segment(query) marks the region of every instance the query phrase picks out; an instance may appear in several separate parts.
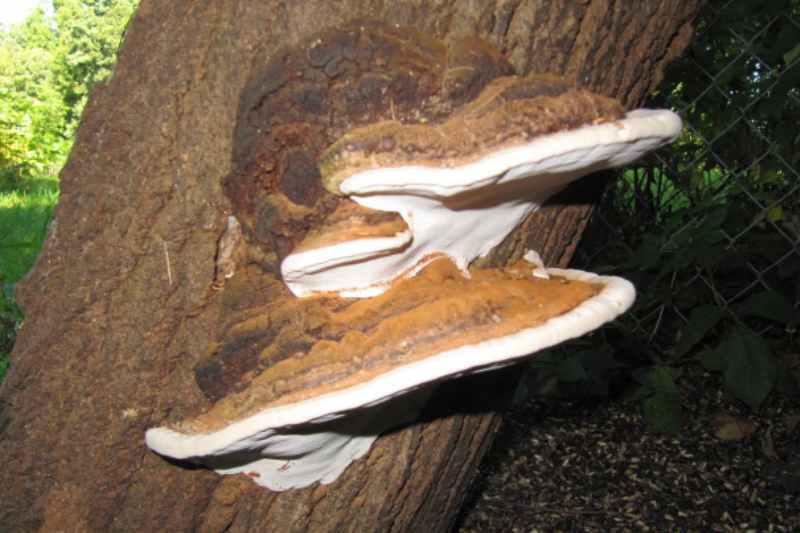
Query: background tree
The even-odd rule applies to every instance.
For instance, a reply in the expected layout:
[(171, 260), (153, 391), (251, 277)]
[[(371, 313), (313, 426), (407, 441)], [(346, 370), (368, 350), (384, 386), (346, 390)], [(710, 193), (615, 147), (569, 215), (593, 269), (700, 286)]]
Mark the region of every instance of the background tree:
[(91, 88), (109, 75), (116, 60), (116, 53), (124, 30), (139, 0), (54, 0), (53, 4), (56, 15), (56, 23), (59, 33), (59, 46), (55, 59), (54, 67), (57, 73), (58, 87), (67, 110), (66, 119), (72, 127), (69, 132), (71, 134), (76, 126)]
[(71, 145), (74, 132), (91, 88), (110, 73), (124, 28), (138, 1), (132, 0), (55, 0), (54, 5), (55, 18), (48, 17), (41, 8), (36, 8), (23, 23), (0, 33), (0, 177), (12, 182), (57, 173)]
[[(45, 247), (32, 273), (17, 291), (28, 318), (17, 340), (12, 367), (0, 393), (5, 403), (0, 448), (7, 465), (0, 472), (0, 522), (16, 530), (245, 531), (284, 530), (442, 530), (448, 527), (500, 418), (494, 412), (515, 382), (514, 372), (492, 373), (439, 388), (421, 422), (381, 437), (368, 455), (352, 466), (333, 484), (285, 493), (265, 492), (244, 477), (221, 477), (209, 471), (180, 468), (148, 452), (141, 441), (144, 430), (171, 416), (190, 415), (208, 406), (193, 381), (192, 368), (208, 347), (221, 307), (213, 297), (214, 257), (229, 207), (220, 185), (231, 169), (232, 138), (242, 86), (287, 43), (296, 43), (328, 27), (359, 17), (372, 17), (413, 26), (441, 38), (475, 34), (497, 45), (521, 74), (532, 71), (562, 73), (599, 92), (619, 97), (627, 106), (637, 106), (660, 81), (664, 67), (688, 45), (698, 0), (655, 0), (632, 7), (628, 0), (453, 2), (349, 0), (336, 3), (312, 0), (291, 3), (237, 1), (204, 3), (182, 0), (167, 3), (144, 0), (131, 23), (113, 77), (95, 88), (85, 110), (70, 159), (62, 174), (62, 195)], [(589, 181), (571, 189), (529, 219), (493, 255), (499, 263), (527, 248), (539, 249), (549, 264), (568, 263), (587, 219), (594, 191)]]
[(55, 33), (41, 9), (36, 9), (22, 24), (7, 32), (0, 32), (0, 181), (29, 177), (48, 172), (50, 165), (63, 157), (69, 144), (66, 129), (64, 104), (55, 83), (56, 75), (52, 66), (58, 44)]

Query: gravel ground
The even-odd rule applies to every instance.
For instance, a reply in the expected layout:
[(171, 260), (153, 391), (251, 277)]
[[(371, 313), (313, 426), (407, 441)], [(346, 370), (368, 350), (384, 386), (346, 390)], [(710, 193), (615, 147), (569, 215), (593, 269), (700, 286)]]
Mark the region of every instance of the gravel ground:
[(510, 411), (470, 493), (455, 531), (459, 533), (565, 531), (696, 531), (701, 532), (758, 531), (800, 531), (800, 399), (783, 397), (774, 398), (756, 415), (721, 391), (718, 377), (699, 372), (681, 384), (687, 422), (680, 436), (665, 436), (647, 432), (637, 403), (620, 400), (585, 402), (529, 400)]

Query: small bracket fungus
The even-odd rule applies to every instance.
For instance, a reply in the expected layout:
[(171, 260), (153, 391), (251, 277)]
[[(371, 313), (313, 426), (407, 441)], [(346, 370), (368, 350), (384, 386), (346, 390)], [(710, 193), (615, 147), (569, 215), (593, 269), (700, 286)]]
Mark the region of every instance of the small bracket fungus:
[(444, 44), (413, 29), (370, 22), (334, 29), (280, 54), (253, 78), (243, 93), (235, 149), (236, 170), (223, 183), (235, 212), (218, 244), (216, 304), (221, 307), (219, 330), (207, 353), (196, 356), (195, 383), (208, 402), (205, 412), (146, 431), (146, 445), (161, 455), (202, 464), (223, 474), (243, 473), (270, 490), (284, 490), (333, 481), (384, 432), (415, 419), (435, 384), (456, 376), (505, 366), (553, 345), (584, 334), (617, 317), (631, 305), (636, 293), (629, 281), (573, 270), (546, 268), (535, 250), (505, 267), (477, 268), (475, 259), (487, 255), (532, 212), (569, 183), (598, 170), (623, 165), (677, 137), (681, 119), (667, 110), (637, 110), (626, 113), (618, 102), (551, 75), (514, 76), (510, 64), (489, 45), (473, 38)]

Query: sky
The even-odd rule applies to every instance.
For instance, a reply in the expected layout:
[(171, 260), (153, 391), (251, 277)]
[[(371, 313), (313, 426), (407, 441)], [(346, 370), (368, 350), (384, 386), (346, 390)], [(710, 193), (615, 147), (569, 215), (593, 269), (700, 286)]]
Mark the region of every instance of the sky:
[(27, 16), (31, 10), (40, 5), (45, 6), (51, 4), (50, 0), (0, 0), (0, 23), (7, 27), (12, 24), (16, 24), (23, 21)]

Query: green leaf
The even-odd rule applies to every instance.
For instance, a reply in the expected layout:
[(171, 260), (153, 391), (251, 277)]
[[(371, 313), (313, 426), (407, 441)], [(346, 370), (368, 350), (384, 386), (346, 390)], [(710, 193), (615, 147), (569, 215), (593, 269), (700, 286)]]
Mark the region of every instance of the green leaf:
[(727, 389), (739, 399), (748, 404), (753, 410), (757, 410), (776, 384), (777, 367), (770, 349), (764, 340), (750, 329), (742, 326), (732, 329), (718, 349), (722, 350), (728, 363), (724, 373), (724, 382)]
[(786, 324), (794, 322), (798, 319), (798, 312), (782, 294), (772, 290), (766, 290), (752, 295), (746, 300), (736, 306), (737, 312), (740, 316), (754, 316)]
[(649, 370), (646, 375), (644, 382), (645, 386), (657, 394), (662, 394), (680, 396), (679, 391), (674, 381), (679, 377), (680, 373), (677, 369), (665, 366), (652, 366)]
[(790, 65), (793, 62), (800, 57), (800, 43), (799, 43), (783, 55), (783, 58), (786, 65)]
[(561, 362), (561, 363), (557, 368), (556, 373), (559, 381), (569, 383), (581, 381), (587, 379), (587, 373), (586, 371), (577, 357), (571, 357)]
[(640, 403), (644, 404), (643, 403), (645, 399), (653, 395), (652, 391), (650, 391), (647, 387), (640, 385), (635, 385), (628, 388), (625, 395), (625, 400), (628, 401)]
[(767, 210), (766, 218), (771, 222), (775, 223), (776, 222), (780, 222), (784, 217), (784, 211), (782, 206), (778, 205), (774, 205)]
[(720, 244), (718, 245), (711, 245), (699, 244), (694, 247), (698, 253), (693, 253), (696, 259), (697, 264), (706, 269), (710, 270), (714, 270), (721, 264), (728, 253), (726, 247)]
[(683, 421), (682, 404), (681, 397), (675, 394), (661, 393), (657, 393), (645, 399), (642, 404), (645, 420), (649, 429), (654, 432), (672, 434), (676, 434), (680, 431)]
[(586, 350), (576, 353), (575, 357), (588, 374), (593, 376), (608, 373), (608, 371), (625, 367), (624, 365), (614, 358), (612, 354), (609, 350), (599, 349), (593, 350)]
[(547, 370), (554, 372), (561, 363), (561, 351), (550, 349), (539, 353), (536, 357), (531, 360), (529, 364), (529, 368)]
[(512, 398), (512, 405), (519, 405), (525, 402), (530, 396), (530, 392), (526, 384), (524, 379), (519, 381), (519, 382)]
[(649, 270), (655, 267), (660, 263), (661, 257), (661, 246), (662, 244), (660, 236), (649, 233), (643, 235), (641, 244), (626, 262), (622, 266), (622, 268), (630, 269), (634, 268), (644, 270)]
[(713, 372), (723, 372), (727, 367), (727, 361), (724, 350), (720, 350), (718, 345), (718, 348), (703, 350), (697, 354), (696, 358), (701, 365), (707, 370)]
[(724, 206), (719, 206), (712, 211), (703, 219), (701, 235), (705, 235), (709, 239), (714, 242), (715, 242), (724, 237), (719, 231), (728, 216), (728, 209)]
[(724, 310), (714, 305), (703, 305), (693, 309), (690, 314), (686, 325), (681, 331), (681, 337), (674, 353), (675, 357), (681, 357), (690, 350), (708, 334), (720, 321), (725, 315)]

